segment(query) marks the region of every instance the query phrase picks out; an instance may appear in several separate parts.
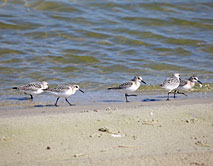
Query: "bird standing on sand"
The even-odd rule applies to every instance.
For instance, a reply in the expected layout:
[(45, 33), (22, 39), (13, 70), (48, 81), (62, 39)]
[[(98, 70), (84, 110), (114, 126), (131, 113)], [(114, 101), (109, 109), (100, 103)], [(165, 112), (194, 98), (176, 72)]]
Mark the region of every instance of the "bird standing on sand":
[(195, 76), (191, 76), (188, 80), (181, 80), (179, 85), (178, 87), (174, 92), (174, 99), (175, 97), (176, 92), (178, 94), (182, 94), (186, 96), (188, 96), (184, 93), (179, 91), (186, 91), (192, 89), (195, 85), (196, 81), (197, 82), (201, 85), (199, 86), (202, 87), (202, 82), (198, 79), (199, 78)]
[(58, 106), (57, 103), (60, 97), (64, 97), (67, 102), (70, 106), (74, 106), (68, 101), (67, 97), (72, 96), (70, 95), (76, 94), (74, 93), (78, 90), (82, 92), (83, 93), (85, 92), (81, 90), (79, 86), (80, 85), (58, 85), (57, 87), (48, 89), (47, 92), (49, 92), (56, 96), (57, 96), (56, 103), (55, 101), (55, 106)]
[(174, 73), (172, 77), (166, 79), (160, 86), (165, 89), (168, 90), (168, 94), (167, 101), (169, 100), (169, 95), (172, 91), (173, 90), (174, 90), (179, 86), (180, 82), (180, 74), (178, 73)]
[(48, 83), (44, 81), (40, 82), (35, 82), (29, 83), (25, 85), (22, 85), (17, 87), (13, 87), (12, 89), (16, 89), (20, 91), (30, 95), (30, 99), (32, 100), (33, 99), (33, 95), (41, 94), (43, 91), (48, 89)]
[(127, 102), (129, 102), (127, 98), (127, 97), (132, 96), (138, 96), (134, 94), (129, 95), (128, 92), (133, 92), (137, 90), (140, 86), (141, 81), (142, 82), (145, 84), (146, 84), (145, 80), (144, 82), (141, 76), (135, 76), (132, 80), (122, 84), (116, 87), (112, 87), (107, 89), (109, 90), (113, 89), (117, 90), (121, 90), (125, 92), (126, 103)]

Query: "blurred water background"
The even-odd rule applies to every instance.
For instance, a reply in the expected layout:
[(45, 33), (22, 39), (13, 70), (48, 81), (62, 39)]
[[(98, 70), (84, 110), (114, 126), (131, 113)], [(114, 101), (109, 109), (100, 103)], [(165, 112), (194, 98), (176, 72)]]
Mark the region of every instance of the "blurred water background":
[(149, 84), (143, 88), (149, 88), (159, 84), (166, 78), (175, 72), (179, 72), (183, 78), (187, 78), (195, 73), (202, 82), (213, 82), (213, 0), (157, 0), (52, 0), (0, 0), (0, 94), (5, 96), (14, 93), (10, 90), (13, 86), (35, 81), (39, 81), (46, 80), (49, 84), (74, 83), (78, 83), (83, 90), (94, 92), (131, 79), (134, 75), (142, 75), (144, 80)]

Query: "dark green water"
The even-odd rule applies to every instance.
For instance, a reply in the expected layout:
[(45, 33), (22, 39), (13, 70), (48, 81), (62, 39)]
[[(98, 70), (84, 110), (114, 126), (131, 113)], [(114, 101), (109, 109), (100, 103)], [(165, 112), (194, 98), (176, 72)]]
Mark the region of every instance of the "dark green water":
[(158, 85), (166, 78), (175, 72), (179, 72), (183, 78), (187, 78), (193, 74), (199, 75), (200, 81), (209, 83), (213, 81), (213, 0), (196, 0), (192, 1), (178, 0), (167, 1), (129, 0), (38, 0), (9, 0), (0, 2), (0, 89), (0, 94), (7, 95), (12, 91), (8, 90), (13, 86), (34, 81), (47, 81), (51, 84), (72, 83), (79, 83), (82, 88), (90, 91), (103, 89), (113, 84), (121, 83), (132, 78), (134, 75), (142, 75), (144, 80), (150, 85)]

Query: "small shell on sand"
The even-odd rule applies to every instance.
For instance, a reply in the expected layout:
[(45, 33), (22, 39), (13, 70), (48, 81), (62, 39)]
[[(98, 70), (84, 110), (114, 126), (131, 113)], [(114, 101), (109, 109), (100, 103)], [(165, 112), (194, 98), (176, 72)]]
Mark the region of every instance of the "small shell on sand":
[(120, 134), (111, 134), (112, 137), (124, 137)]

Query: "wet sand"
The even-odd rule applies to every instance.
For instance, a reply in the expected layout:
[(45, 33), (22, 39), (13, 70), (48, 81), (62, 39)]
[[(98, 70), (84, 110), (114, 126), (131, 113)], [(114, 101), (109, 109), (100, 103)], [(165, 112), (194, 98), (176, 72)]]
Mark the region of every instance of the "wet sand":
[(64, 165), (100, 165), (104, 166), (113, 165), (119, 166), (139, 165), (154, 166), (159, 165), (208, 166), (213, 165), (213, 98), (203, 99), (180, 99), (168, 101), (117, 103), (109, 103), (69, 107), (64, 104), (60, 107), (38, 107), (20, 108), (16, 109), (12, 108), (1, 108), (0, 115), (0, 165), (47, 165), (51, 166)]

